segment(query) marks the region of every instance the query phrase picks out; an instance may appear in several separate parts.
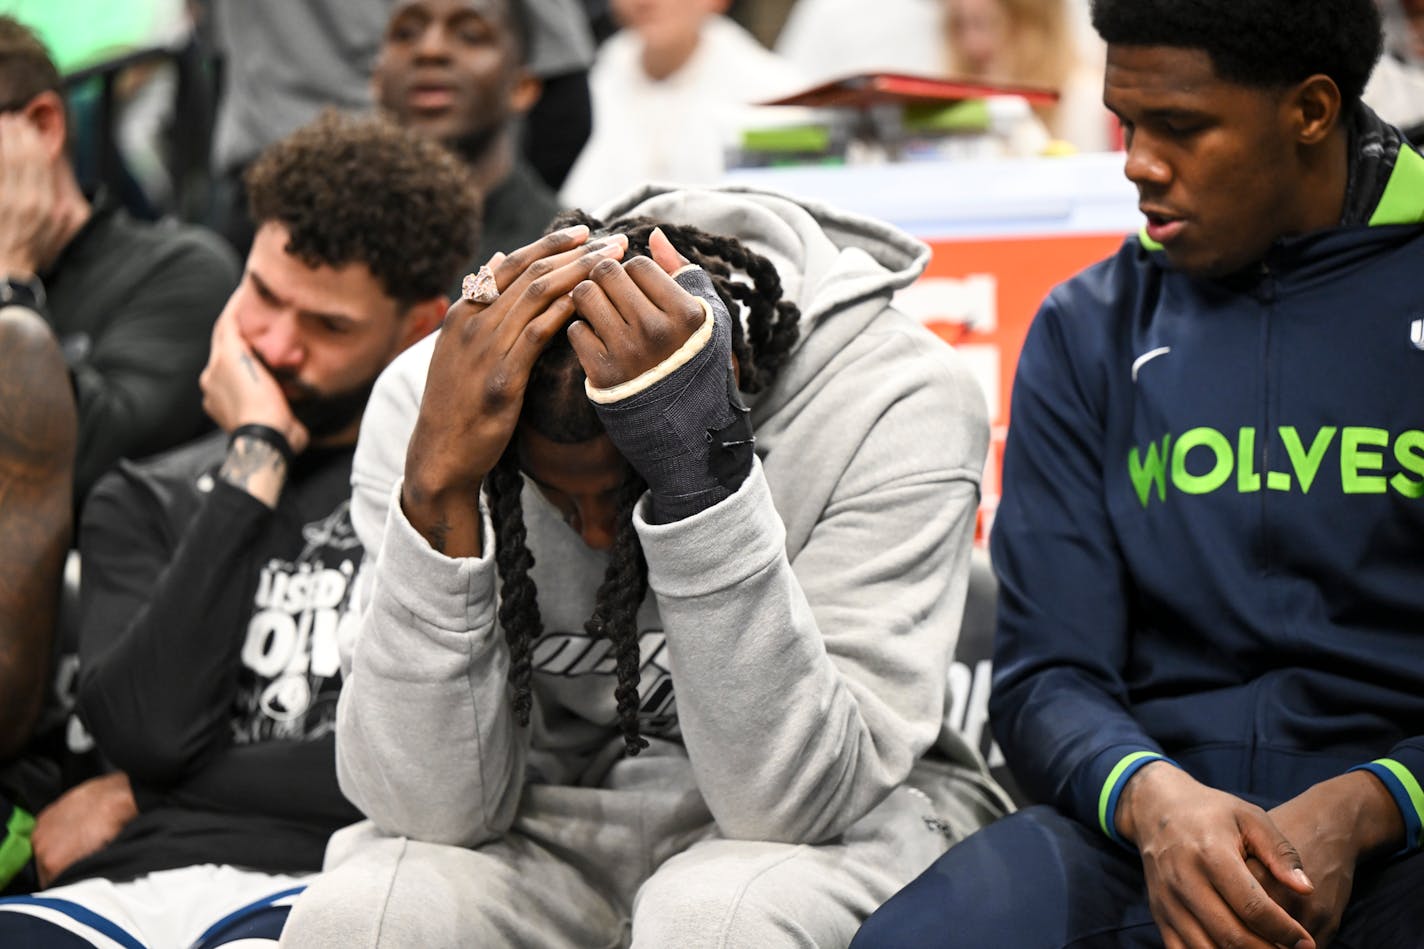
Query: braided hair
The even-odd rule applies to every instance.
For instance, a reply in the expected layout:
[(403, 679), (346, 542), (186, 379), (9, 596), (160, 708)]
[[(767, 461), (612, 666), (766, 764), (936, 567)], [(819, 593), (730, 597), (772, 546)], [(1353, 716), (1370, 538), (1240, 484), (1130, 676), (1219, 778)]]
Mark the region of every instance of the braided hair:
[[(659, 225), (674, 247), (708, 272), (729, 313), (747, 312), (745, 320), (732, 319), (732, 346), (739, 368), (739, 388), (748, 394), (761, 391), (774, 382), (799, 337), (799, 308), (782, 297), (781, 281), (772, 263), (732, 238), (714, 235), (689, 226), (662, 224), (643, 218), (627, 218), (606, 225), (578, 211), (562, 214), (549, 226), (551, 230), (585, 223), (593, 234), (623, 233), (630, 239), (627, 255), (649, 256), (648, 239)], [(617, 500), (617, 532), (585, 631), (591, 638), (608, 638), (616, 659), (615, 698), (627, 755), (636, 755), (648, 743), (640, 736), (639, 697), (640, 647), (636, 616), (647, 590), (647, 565), (632, 519), (634, 506), (647, 486), (631, 467)], [(517, 720), (524, 726), (530, 721), (533, 645), (543, 633), (521, 501), (523, 484), (514, 439), (486, 481), (495, 534), (495, 562), (502, 582), (499, 618), (509, 648), (512, 703)], [(557, 333), (531, 370), (519, 424), (558, 444), (578, 444), (603, 435), (603, 427), (584, 390), (585, 375), (565, 334)]]

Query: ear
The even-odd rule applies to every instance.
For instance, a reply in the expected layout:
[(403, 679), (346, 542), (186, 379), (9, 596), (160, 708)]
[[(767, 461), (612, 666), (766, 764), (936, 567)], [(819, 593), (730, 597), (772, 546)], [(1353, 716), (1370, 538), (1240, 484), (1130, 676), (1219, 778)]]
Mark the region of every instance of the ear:
[(1340, 123), (1343, 97), (1333, 79), (1321, 74), (1308, 77), (1287, 95), (1286, 103), (1293, 134), (1300, 145), (1315, 146), (1325, 141)]
[(47, 156), (53, 161), (63, 157), (67, 139), (67, 118), (64, 100), (54, 91), (46, 91), (38, 94), (24, 107), (23, 112), (39, 133), (44, 144)]
[(521, 67), (510, 94), (510, 108), (513, 113), (522, 115), (532, 109), (542, 94), (542, 81), (528, 70)]
[(412, 305), (403, 313), (398, 352), (403, 351), (429, 334), (439, 326), (449, 306), (449, 300), (442, 295)]

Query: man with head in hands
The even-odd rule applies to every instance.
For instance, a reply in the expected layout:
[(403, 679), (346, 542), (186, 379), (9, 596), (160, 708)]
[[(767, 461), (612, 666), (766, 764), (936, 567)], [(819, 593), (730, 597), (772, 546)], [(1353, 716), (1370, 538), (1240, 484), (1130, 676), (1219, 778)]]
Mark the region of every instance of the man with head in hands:
[(319, 869), (328, 834), (359, 817), (337, 787), (334, 763), (335, 707), (341, 683), (337, 644), (353, 622), (350, 593), (363, 555), (349, 522), (351, 458), (364, 407), (377, 375), (397, 354), (437, 326), (448, 304), (445, 293), (471, 252), (478, 226), (478, 198), (462, 164), (439, 146), (380, 119), (342, 119), (331, 113), (274, 146), (249, 170), (247, 181), (257, 232), (241, 282), (218, 320), (202, 382), (205, 407), (221, 431), (148, 462), (124, 465), (99, 483), (84, 514), (80, 713), (115, 772), (81, 785), (39, 815), (33, 838), (41, 879), (55, 885), (33, 896), (0, 901), (0, 944), (214, 946), (242, 938), (275, 937), (305, 876)]

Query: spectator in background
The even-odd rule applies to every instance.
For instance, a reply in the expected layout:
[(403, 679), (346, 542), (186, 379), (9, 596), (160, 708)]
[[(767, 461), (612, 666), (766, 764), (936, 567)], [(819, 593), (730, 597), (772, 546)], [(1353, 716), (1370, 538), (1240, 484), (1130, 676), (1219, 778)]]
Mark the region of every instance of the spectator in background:
[(944, 45), (944, 67), (949, 75), (1000, 82), (1041, 85), (1057, 90), (1061, 96), (1056, 104), (1034, 107), (1052, 137), (1068, 142), (1081, 151), (1102, 151), (1108, 148), (1111, 117), (1101, 103), (1103, 64), (1080, 53), (1072, 25), (1069, 0), (942, 0), (941, 34)]
[(813, 83), (865, 72), (890, 72), (938, 76), (943, 70), (943, 45), (940, 39), (940, 0), (796, 0), (773, 48)]
[(1416, 142), (1424, 131), (1424, 0), (1378, 0), (1385, 24), (1385, 50), (1364, 92), (1364, 100), (1387, 121), (1398, 126)]
[[(372, 107), (373, 90), (370, 80), (395, 3), (391, 0), (198, 0), (212, 19), (215, 42), (222, 57), (223, 89), (218, 108), (213, 157), (219, 183), (215, 212), (225, 235), (243, 252), (253, 236), (241, 187), (242, 170), (265, 147), (315, 118), (327, 106), (358, 113)], [(579, 0), (515, 0), (527, 9), (531, 36), (525, 48), (529, 70), (549, 83), (549, 100), (532, 113), (526, 153), (539, 152), (534, 165), (549, 176), (545, 184), (555, 189), (586, 139), (590, 125), (586, 72), (593, 59), (592, 36)]]
[(396, 122), (443, 143), (466, 162), (483, 197), (482, 237), (472, 259), (477, 266), (494, 252), (515, 249), (538, 238), (559, 209), (556, 198), (517, 149), (517, 121), (539, 99), (540, 83), (524, 65), (530, 35), (528, 13), (521, 0), (398, 0), (388, 23), (371, 83), (377, 102)]
[(591, 76), (595, 129), (560, 195), (567, 205), (592, 208), (646, 181), (705, 184), (715, 182), (724, 170), (724, 153), (749, 115), (748, 104), (793, 92), (806, 84), (798, 71), (757, 43), (746, 31), (722, 15), (729, 0), (614, 0), (613, 9), (623, 28), (600, 48)]
[(36, 36), (11, 18), (0, 16), (0, 182), (0, 295), (43, 316), (60, 344), (76, 393), (79, 429), (73, 483), (76, 506), (96, 479), (119, 458), (147, 455), (194, 437), (204, 425), (197, 380), (206, 356), (212, 324), (238, 277), (237, 260), (215, 235), (171, 222), (156, 224), (134, 221), (101, 193), (90, 197), (81, 191), (66, 153), (69, 130), (60, 76)]
[(254, 219), (259, 225), (243, 280), (216, 324), (203, 380), (204, 404), (221, 430), (149, 462), (124, 465), (100, 482), (84, 515), (81, 543), (84, 565), (80, 708), (103, 753), (121, 771), (81, 784), (38, 815), (33, 838), (40, 881), (58, 885), (33, 897), (0, 900), (0, 945), (211, 946), (279, 931), (292, 890), (319, 867), (328, 834), (359, 816), (338, 790), (334, 765), (335, 705), (341, 684), (336, 639), (350, 628), (349, 594), (363, 555), (350, 524), (351, 459), (362, 412), (378, 373), (396, 354), (437, 326), (446, 309), (445, 290), (469, 255), (478, 227), (478, 202), (466, 169), (446, 151), (383, 120), (329, 116), (273, 147), (248, 172)]

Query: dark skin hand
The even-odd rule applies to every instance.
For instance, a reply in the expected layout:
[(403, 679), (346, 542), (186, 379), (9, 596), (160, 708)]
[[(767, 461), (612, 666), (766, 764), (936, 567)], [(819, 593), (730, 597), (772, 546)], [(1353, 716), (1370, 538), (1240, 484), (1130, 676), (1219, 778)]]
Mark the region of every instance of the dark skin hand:
[(1247, 866), (1272, 899), (1282, 906), (1310, 932), (1319, 947), (1329, 946), (1338, 931), (1352, 891), (1356, 868), (1361, 862), (1393, 853), (1403, 845), (1404, 825), (1397, 805), (1379, 780), (1367, 772), (1350, 772), (1316, 785), (1267, 812), (1271, 820), (1297, 847), (1304, 867), (1316, 887), (1306, 895), (1281, 886), (1258, 860), (1248, 859)]
[(73, 463), (77, 428), (76, 411), (67, 369), (48, 326), (37, 315), (13, 308), (0, 317), (0, 761), (21, 750), (38, 715), (48, 678), (55, 620), (64, 563), (71, 535)]
[(408, 448), (401, 505), (411, 524), (438, 551), (452, 557), (480, 556), (481, 542), (477, 497), (482, 482), (504, 452), (517, 424), (531, 368), (555, 332), (561, 332), (575, 310), (570, 293), (602, 260), (619, 258), (626, 248), (626, 238), (606, 238), (588, 248), (588, 228), (578, 226), (555, 232), (506, 256), (497, 256), (491, 264), (501, 295), (488, 305), (461, 300), (451, 306), (433, 352), (418, 418)]
[(1247, 860), (1254, 858), (1278, 892), (1308, 898), (1316, 889), (1293, 842), (1264, 810), (1234, 796), (1203, 785), (1168, 762), (1153, 762), (1140, 769), (1129, 781), (1118, 804), (1117, 827), (1123, 837), (1136, 844), (1142, 856), (1149, 903), (1167, 949), (1211, 949), (1222, 946), (1244, 949), (1274, 949), (1278, 946), (1312, 949), (1317, 945), (1309, 932), (1273, 897), (1252, 872)]
[(592, 385), (603, 389), (632, 379), (653, 368), (682, 346), (705, 319), (704, 307), (669, 276), (688, 263), (658, 230), (650, 238), (651, 259), (640, 257), (620, 264), (627, 238), (604, 238), (587, 248), (587, 228), (577, 227), (558, 232), (492, 263), (500, 296), (488, 306), (461, 300), (451, 307), (431, 360), (424, 397), (408, 450), (401, 504), (408, 519), (434, 549), (451, 557), (479, 556), (481, 543), (476, 497), (483, 480), (506, 449), (517, 424), (531, 367), (555, 332), (562, 331), (576, 311), (581, 318), (568, 327), (569, 339)]
[(673, 280), (671, 275), (688, 263), (671, 244), (659, 228), (648, 239), (652, 258), (637, 257), (621, 265), (615, 261), (602, 262), (594, 267), (589, 279), (575, 288), (572, 295), (581, 318), (569, 326), (569, 338), (593, 387), (608, 388), (631, 380), (659, 365), (681, 347), (705, 321), (706, 313), (701, 303)]

